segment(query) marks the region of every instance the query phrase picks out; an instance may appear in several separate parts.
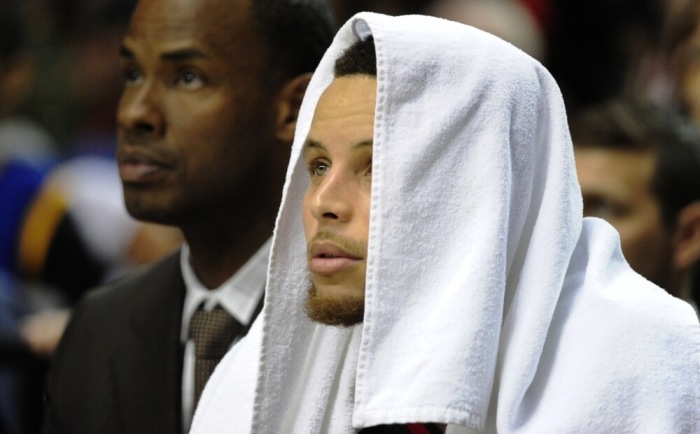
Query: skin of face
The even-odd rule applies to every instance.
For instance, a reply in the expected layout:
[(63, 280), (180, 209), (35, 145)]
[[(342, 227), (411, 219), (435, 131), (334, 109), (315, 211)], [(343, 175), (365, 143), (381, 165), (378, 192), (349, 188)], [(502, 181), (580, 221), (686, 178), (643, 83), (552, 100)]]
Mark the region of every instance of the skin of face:
[(121, 50), (121, 64), (124, 86), (118, 109), (118, 145), (117, 156), (127, 209), (136, 218), (183, 227), (199, 225), (213, 220), (222, 221), (231, 217), (253, 219), (261, 206), (255, 204), (260, 194), (278, 188), (284, 175), (273, 173), (272, 155), (280, 153), (274, 151), (272, 98), (266, 92), (265, 77), (259, 39), (249, 24), (249, 5), (247, 1), (194, 0), (141, 0), (135, 12)]
[(303, 202), (303, 222), (308, 248), (308, 264), (312, 282), (312, 289), (307, 309), (311, 318), (329, 324), (350, 325), (362, 321), (369, 222), (372, 166), (372, 149), (377, 86), (375, 78), (362, 75), (353, 75), (335, 79), (325, 91), (318, 102), (303, 154), (310, 180)]
[(681, 81), (680, 86), (681, 97), (685, 104), (688, 110), (690, 118), (697, 124), (700, 124), (700, 64), (697, 60), (691, 65), (689, 65)]
[[(700, 124), (700, 25), (696, 25), (692, 33), (672, 54), (672, 60), (675, 71), (678, 89), (677, 90), (679, 98), (686, 107), (689, 116), (696, 124)], [(700, 8), (696, 8), (694, 12), (696, 23), (700, 22)]]
[(668, 286), (672, 269), (673, 250), (672, 245), (673, 234), (663, 224), (660, 205), (650, 189), (655, 169), (655, 158), (650, 152), (614, 150), (591, 147), (575, 147), (575, 158), (578, 176), (582, 191), (584, 203), (584, 215), (602, 218), (610, 223), (619, 232), (623, 254), (632, 268), (643, 276), (667, 290), (672, 291)]

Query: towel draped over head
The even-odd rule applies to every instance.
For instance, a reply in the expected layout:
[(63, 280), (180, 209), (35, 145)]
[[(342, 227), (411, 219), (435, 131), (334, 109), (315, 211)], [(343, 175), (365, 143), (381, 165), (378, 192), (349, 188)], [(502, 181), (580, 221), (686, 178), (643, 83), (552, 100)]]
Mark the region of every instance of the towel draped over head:
[[(692, 309), (633, 272), (622, 257), (617, 233), (600, 219), (584, 219), (563, 102), (557, 85), (543, 66), (508, 43), (477, 29), (440, 19), (420, 16), (391, 17), (361, 12), (342, 27), (314, 75), (303, 102), (273, 243), (264, 311), (247, 338), (224, 359), (207, 386), (192, 432), (311, 433), (345, 433), (380, 424), (431, 422), (449, 424), (448, 432), (512, 432), (688, 432), (700, 432), (700, 327)], [(301, 156), (318, 98), (333, 79), (333, 62), (354, 42), (371, 34), (376, 44), (378, 89), (375, 116), (370, 221), (363, 325), (345, 329), (316, 324), (307, 319), (303, 309), (309, 283), (301, 207), (309, 179)]]

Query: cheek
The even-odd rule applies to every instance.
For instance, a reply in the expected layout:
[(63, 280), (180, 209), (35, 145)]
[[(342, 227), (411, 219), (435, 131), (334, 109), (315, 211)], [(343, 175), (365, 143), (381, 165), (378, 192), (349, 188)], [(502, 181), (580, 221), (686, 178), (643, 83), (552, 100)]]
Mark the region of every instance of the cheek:
[(312, 238), (315, 230), (315, 220), (312, 215), (310, 208), (310, 194), (307, 192), (304, 197), (302, 205), (302, 221), (307, 242)]
[(259, 169), (262, 150), (257, 141), (244, 139), (237, 122), (229, 115), (221, 115), (229, 111), (223, 109), (216, 111), (197, 111), (193, 110), (188, 113), (184, 110), (178, 112), (178, 116), (171, 116), (170, 140), (182, 155), (187, 168), (188, 176), (196, 176), (206, 178), (219, 178), (219, 182), (224, 184), (232, 178), (237, 179), (243, 176), (250, 171)]
[(652, 207), (647, 207), (639, 210), (617, 225), (620, 234), (622, 246), (627, 252), (636, 251), (644, 252), (646, 249), (653, 248), (663, 236), (664, 232), (658, 211)]
[(692, 115), (696, 120), (700, 119), (700, 72), (696, 66), (683, 83), (683, 88), (682, 92), (684, 101), (688, 106)]
[[(163, 105), (167, 104), (167, 114), (169, 127), (176, 131), (178, 135), (204, 142), (207, 137), (213, 136), (217, 137), (229, 135), (228, 141), (236, 140), (230, 134), (247, 127), (252, 128), (249, 111), (256, 111), (252, 107), (245, 111), (241, 110), (242, 104), (235, 94), (222, 90), (213, 90), (200, 94), (182, 94), (172, 95)], [(260, 114), (256, 113), (258, 124), (260, 121)]]
[(370, 191), (367, 191), (365, 195), (362, 196), (361, 202), (358, 208), (358, 216), (361, 223), (362, 228), (361, 239), (364, 240), (365, 246), (367, 245), (369, 236), (370, 214)]
[[(194, 111), (187, 113), (181, 111), (174, 115), (170, 116), (169, 129), (173, 140), (175, 140), (183, 146), (190, 146), (194, 147), (205, 146), (212, 146), (211, 141), (217, 141), (231, 132), (233, 123), (230, 119), (226, 121), (208, 113), (198, 113)], [(229, 138), (228, 141), (233, 141), (233, 138)]]

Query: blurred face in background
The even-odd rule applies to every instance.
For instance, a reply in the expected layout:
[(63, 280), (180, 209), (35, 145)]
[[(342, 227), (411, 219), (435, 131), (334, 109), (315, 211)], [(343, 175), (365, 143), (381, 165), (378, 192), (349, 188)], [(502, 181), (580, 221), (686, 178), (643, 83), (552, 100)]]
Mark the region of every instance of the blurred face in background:
[(584, 215), (588, 217), (599, 217), (609, 222), (619, 232), (623, 254), (633, 269), (659, 286), (666, 288), (672, 270), (673, 256), (672, 232), (663, 224), (661, 207), (651, 189), (655, 168), (655, 158), (651, 153), (643, 151), (627, 151), (588, 147), (575, 147), (575, 160), (584, 203)]

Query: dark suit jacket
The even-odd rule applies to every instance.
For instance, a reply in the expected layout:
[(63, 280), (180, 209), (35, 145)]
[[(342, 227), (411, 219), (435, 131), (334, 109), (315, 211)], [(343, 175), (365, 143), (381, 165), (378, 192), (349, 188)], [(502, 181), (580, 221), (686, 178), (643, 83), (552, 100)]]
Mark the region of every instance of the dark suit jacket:
[(87, 294), (77, 306), (54, 359), (47, 389), (47, 414), (44, 426), (47, 433), (181, 433), (181, 390), (183, 349), (179, 339), (185, 292), (178, 252), (147, 269)]

